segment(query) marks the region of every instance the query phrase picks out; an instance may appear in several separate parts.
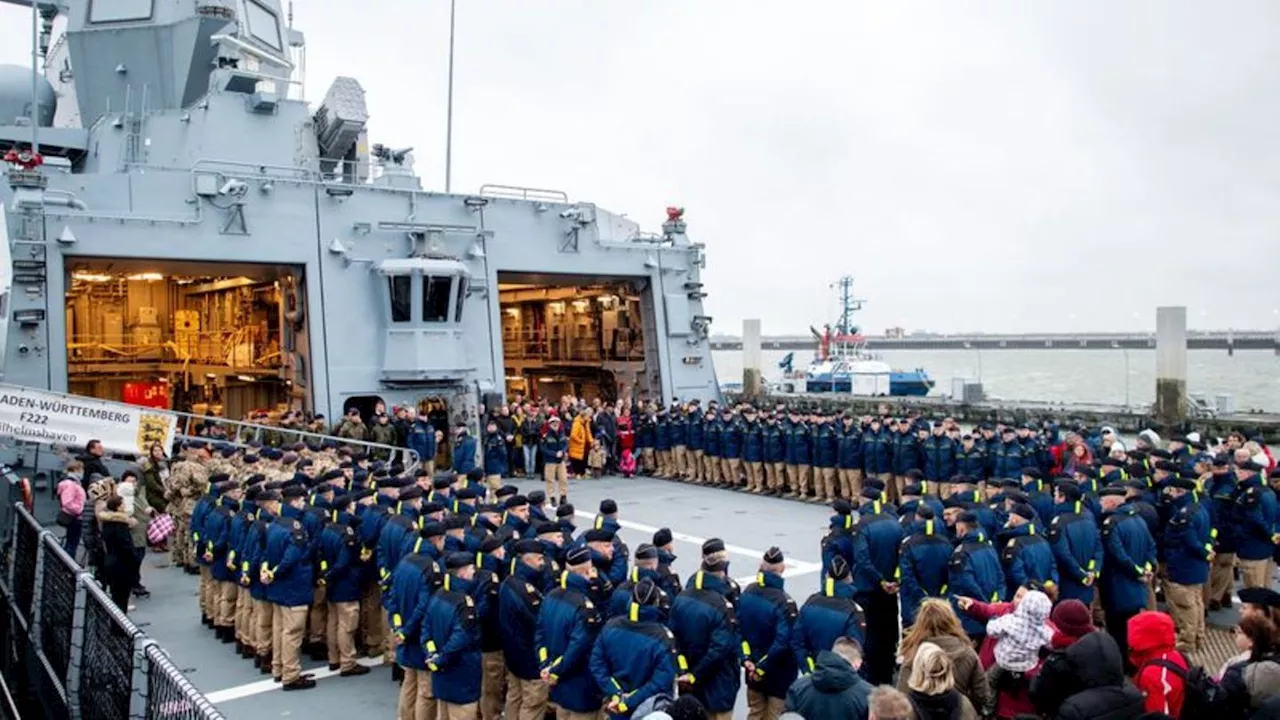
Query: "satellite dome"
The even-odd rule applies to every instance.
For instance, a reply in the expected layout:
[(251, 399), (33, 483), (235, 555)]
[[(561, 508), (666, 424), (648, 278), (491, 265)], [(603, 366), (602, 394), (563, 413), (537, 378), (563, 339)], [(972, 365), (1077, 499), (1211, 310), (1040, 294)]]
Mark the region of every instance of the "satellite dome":
[[(8, 65), (0, 65), (0, 126), (26, 124), (30, 116), (32, 86), (30, 69), (22, 66)], [(42, 76), (37, 78), (36, 89), (39, 106), (38, 124), (42, 127), (51, 127), (56, 109), (57, 99), (51, 84)]]

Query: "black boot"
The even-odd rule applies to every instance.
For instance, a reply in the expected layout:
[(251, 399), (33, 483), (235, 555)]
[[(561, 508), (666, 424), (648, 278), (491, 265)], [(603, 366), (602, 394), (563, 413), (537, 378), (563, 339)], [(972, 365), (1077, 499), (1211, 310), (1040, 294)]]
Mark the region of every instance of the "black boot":
[(568, 502), (567, 498), (568, 497), (564, 495), (560, 495), (559, 498), (559, 505), (564, 505)]
[(393, 682), (402, 682), (404, 679), (404, 669), (397, 664), (392, 666), (392, 676)]
[(286, 691), (303, 690), (314, 688), (316, 685), (316, 681), (309, 677), (302, 677), (297, 680), (283, 685), (282, 689)]

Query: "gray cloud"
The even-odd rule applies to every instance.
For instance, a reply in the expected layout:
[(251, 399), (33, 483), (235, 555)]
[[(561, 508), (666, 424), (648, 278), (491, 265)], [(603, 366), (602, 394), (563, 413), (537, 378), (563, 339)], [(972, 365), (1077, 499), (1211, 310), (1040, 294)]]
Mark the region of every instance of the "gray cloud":
[[(1280, 146), (1274, 136), (1280, 124), (1280, 6), (1266, 2), (1204, 3), (1178, 0), (1108, 3), (793, 2), (783, 6), (661, 0), (639, 3), (551, 0), (535, 3), (459, 0), (454, 190), (496, 182), (560, 188), (657, 228), (666, 204), (685, 204), (691, 235), (709, 246), (708, 303), (719, 332), (738, 332), (742, 317), (761, 317), (769, 333), (797, 332), (834, 312), (829, 282), (851, 272), (869, 303), (862, 320), (872, 332), (894, 325), (943, 331), (1110, 330), (1152, 328), (1156, 304), (1187, 304), (1193, 326), (1276, 327), (1280, 302), (1273, 280), (1280, 215)], [(308, 97), (318, 98), (336, 74), (356, 75), (369, 93), (374, 140), (416, 146), (419, 170), (431, 188), (442, 187), (448, 2), (369, 1), (356, 13), (325, 3), (297, 2), (296, 23), (309, 39)], [(25, 44), (6, 43), (0, 63), (25, 63)], [(9, 27), (23, 23), (24, 11), (0, 7)]]

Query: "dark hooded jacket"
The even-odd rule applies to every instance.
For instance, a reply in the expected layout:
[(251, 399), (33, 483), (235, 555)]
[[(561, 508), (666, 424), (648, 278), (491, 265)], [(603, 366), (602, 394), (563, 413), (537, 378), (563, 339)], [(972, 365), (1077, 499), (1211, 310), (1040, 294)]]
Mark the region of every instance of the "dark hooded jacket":
[(909, 693), (908, 697), (914, 709), (918, 720), (973, 720), (978, 717), (976, 711), (966, 697), (957, 691), (953, 689), (945, 692), (933, 695), (927, 695), (921, 692), (913, 690)]
[(858, 675), (847, 661), (830, 651), (823, 651), (818, 654), (813, 672), (799, 678), (789, 689), (786, 700), (786, 710), (800, 714), (805, 718), (820, 718), (824, 720), (860, 720), (869, 714), (869, 697), (872, 686)]
[(1143, 694), (1126, 679), (1121, 654), (1116, 642), (1106, 633), (1092, 632), (1065, 649), (1053, 652), (1046, 659), (1031, 686), (1031, 698), (1038, 712), (1047, 717), (1062, 720), (1129, 720), (1145, 713)]

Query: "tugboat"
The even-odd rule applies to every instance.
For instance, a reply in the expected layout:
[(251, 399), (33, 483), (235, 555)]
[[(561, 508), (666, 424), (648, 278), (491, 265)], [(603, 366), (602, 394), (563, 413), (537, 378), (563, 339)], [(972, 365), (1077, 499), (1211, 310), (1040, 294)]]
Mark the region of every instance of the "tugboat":
[[(853, 314), (862, 309), (864, 301), (852, 297), (852, 277), (845, 275), (834, 284), (840, 291), (841, 315), (835, 326), (825, 325), (822, 332), (810, 328), (818, 344), (815, 358), (803, 373), (804, 393), (848, 393), (861, 396), (925, 396), (934, 387), (935, 382), (922, 367), (909, 371), (895, 370), (879, 357), (866, 351), (866, 341), (859, 327), (852, 322)], [(800, 373), (790, 372), (792, 379), (799, 380)]]

